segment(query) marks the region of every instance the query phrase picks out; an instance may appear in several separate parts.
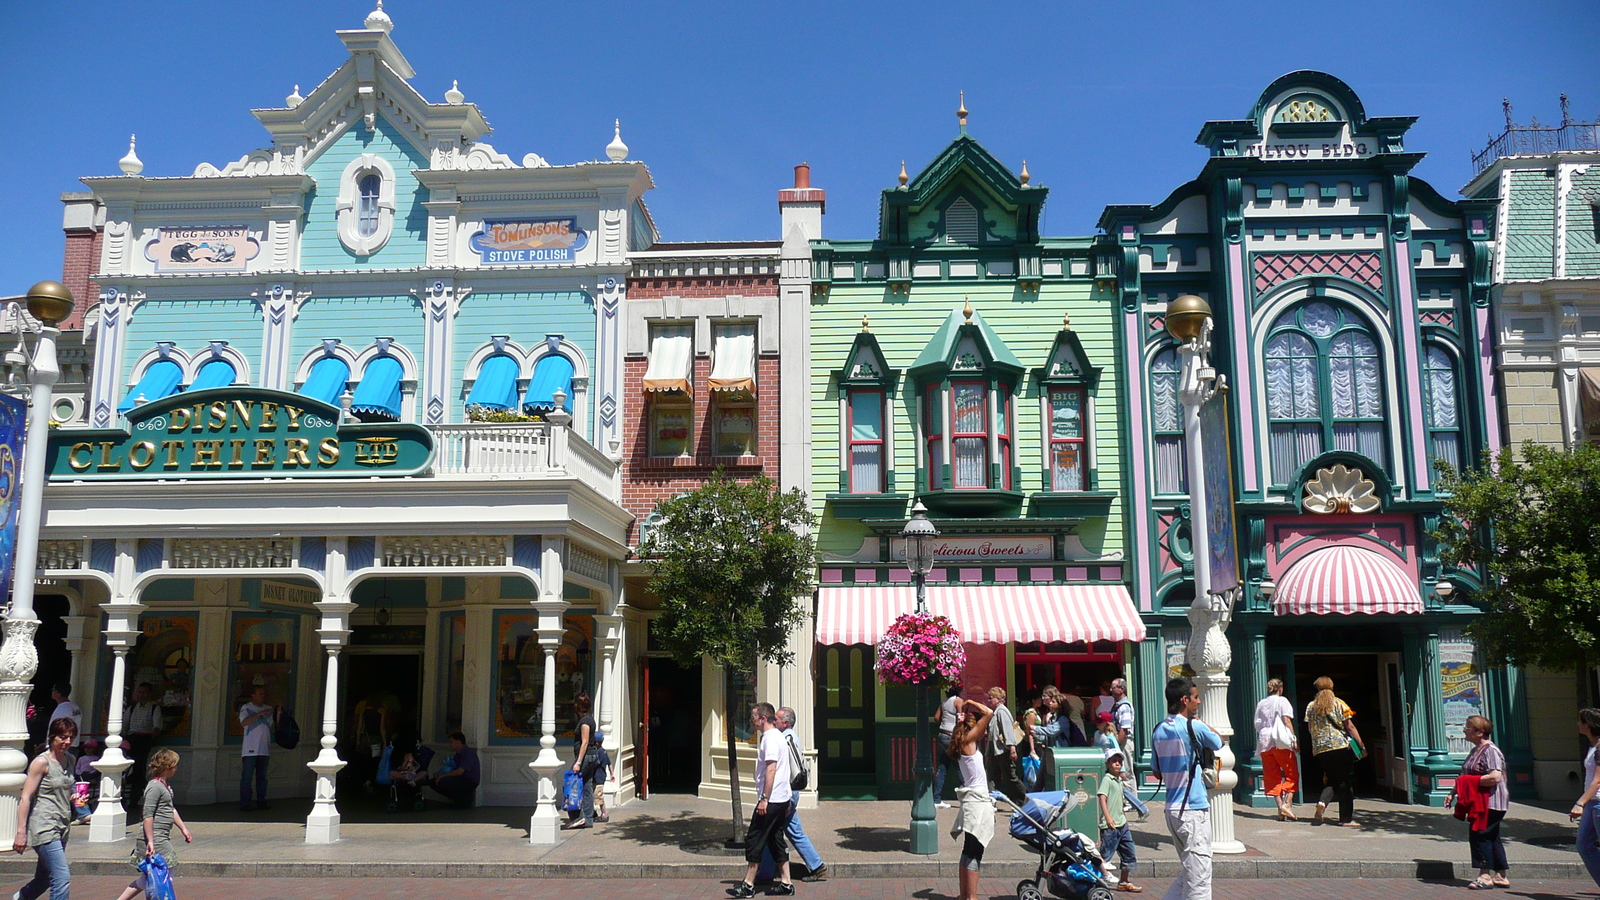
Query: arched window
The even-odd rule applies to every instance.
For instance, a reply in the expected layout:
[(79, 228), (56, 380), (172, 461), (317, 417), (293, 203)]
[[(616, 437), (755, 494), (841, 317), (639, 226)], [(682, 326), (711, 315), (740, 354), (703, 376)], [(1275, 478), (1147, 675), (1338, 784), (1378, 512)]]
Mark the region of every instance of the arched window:
[(1363, 322), (1350, 311), (1318, 300), (1285, 313), (1271, 326), (1265, 349), (1266, 385), (1273, 483), (1284, 484), (1301, 465), (1330, 449), (1358, 452), (1381, 466), (1386, 466), (1383, 417), (1381, 359), (1376, 343)]
[(1171, 348), (1160, 351), (1152, 360), (1150, 380), (1152, 419), (1154, 438), (1154, 459), (1155, 493), (1160, 494), (1183, 494), (1187, 492), (1186, 452), (1179, 395), (1179, 377), (1181, 368), (1176, 350)]
[(1446, 351), (1436, 346), (1431, 346), (1425, 352), (1423, 378), (1426, 422), (1430, 437), (1429, 458), (1435, 460), (1442, 460), (1454, 467), (1460, 467), (1460, 422), (1458, 402), (1457, 377), (1454, 362)]
[(378, 173), (372, 171), (359, 179), (358, 186), (359, 195), (358, 204), (357, 234), (363, 238), (368, 238), (376, 234), (379, 226), (379, 201), (382, 179)]

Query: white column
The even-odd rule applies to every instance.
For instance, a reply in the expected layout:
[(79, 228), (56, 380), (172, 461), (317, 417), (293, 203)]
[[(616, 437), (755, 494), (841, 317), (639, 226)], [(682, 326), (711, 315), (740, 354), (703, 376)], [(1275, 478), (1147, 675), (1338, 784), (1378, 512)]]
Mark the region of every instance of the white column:
[(337, 773), (347, 764), (337, 756), (338, 657), (350, 634), (349, 617), (356, 607), (347, 594), (346, 541), (341, 537), (326, 539), (324, 599), (316, 604), (321, 617), (317, 631), (320, 644), (327, 654), (320, 750), (316, 758), (306, 764), (316, 775), (313, 807), (306, 820), (305, 843), (310, 844), (331, 844), (340, 840), (340, 815), (335, 803)]
[(1192, 633), (1186, 656), (1202, 695), (1200, 719), (1220, 735), (1224, 744), (1218, 755), (1222, 768), (1215, 788), (1208, 792), (1213, 853), (1243, 853), (1246, 847), (1235, 838), (1232, 790), (1238, 784), (1230, 745), (1233, 732), (1227, 706), (1231, 649), (1224, 632), (1231, 617), (1226, 610), (1215, 609), (1210, 592), (1209, 543), (1206, 495), (1203, 480), (1205, 452), (1201, 439), (1199, 410), (1216, 392), (1217, 375), (1207, 359), (1211, 328), (1208, 318), (1200, 337), (1179, 347), (1183, 360), (1180, 395), (1183, 411), (1189, 474), (1191, 538), (1195, 576), (1195, 599), (1188, 613)]
[[(529, 766), (537, 775), (536, 805), (530, 821), (530, 844), (555, 844), (559, 836), (559, 817), (557, 809), (557, 782), (565, 765), (555, 752), (555, 704), (556, 652), (564, 635), (563, 615), (569, 604), (563, 598), (564, 572), (564, 538), (546, 536), (543, 541), (540, 575), (540, 597), (532, 603), (538, 614), (537, 634), (543, 657), (543, 679), (540, 751)], [(565, 432), (565, 428), (557, 427), (552, 431)]]
[[(105, 753), (92, 765), (102, 776), (98, 803), (91, 819), (89, 841), (93, 843), (118, 842), (126, 837), (126, 813), (122, 804), (122, 780), (124, 772), (135, 762), (124, 755), (121, 732), (123, 725), (126, 672), (126, 654), (134, 645), (139, 635), (139, 616), (144, 608), (133, 596), (121, 595), (105, 605), (106, 619), (105, 636), (107, 645), (113, 652), (111, 683), (108, 698), (108, 730)], [(134, 540), (119, 539), (113, 580), (118, 583), (131, 575)]]
[(602, 746), (613, 758), (604, 790), (608, 809), (615, 805), (621, 782), (617, 752), (623, 743), (618, 732), (618, 713), (621, 701), (623, 672), (619, 656), (623, 640), (624, 621), (621, 615), (596, 615), (595, 622), (599, 659), (599, 672), (595, 695), (598, 711), (598, 726), (603, 737)]

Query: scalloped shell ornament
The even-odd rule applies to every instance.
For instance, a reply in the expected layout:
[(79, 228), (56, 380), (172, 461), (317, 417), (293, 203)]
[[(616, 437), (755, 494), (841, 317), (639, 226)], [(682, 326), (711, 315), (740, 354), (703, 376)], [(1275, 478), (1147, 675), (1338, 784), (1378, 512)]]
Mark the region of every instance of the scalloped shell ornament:
[(1305, 509), (1312, 512), (1326, 514), (1370, 513), (1377, 510), (1381, 505), (1376, 493), (1376, 485), (1359, 470), (1341, 464), (1318, 470), (1314, 478), (1305, 484)]

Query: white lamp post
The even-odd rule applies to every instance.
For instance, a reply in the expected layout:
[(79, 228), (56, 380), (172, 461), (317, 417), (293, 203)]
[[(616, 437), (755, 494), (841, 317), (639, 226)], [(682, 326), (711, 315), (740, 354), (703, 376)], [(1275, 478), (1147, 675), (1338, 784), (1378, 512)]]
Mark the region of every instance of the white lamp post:
[[(1230, 740), (1233, 732), (1227, 706), (1231, 649), (1225, 633), (1232, 615), (1231, 600), (1211, 595), (1211, 586), (1207, 501), (1203, 478), (1206, 450), (1202, 445), (1199, 410), (1222, 388), (1224, 380), (1208, 362), (1213, 313), (1205, 300), (1194, 295), (1183, 295), (1168, 303), (1164, 324), (1171, 335), (1179, 341), (1182, 360), (1179, 395), (1182, 408), (1188, 467), (1191, 544), (1193, 550), (1195, 598), (1187, 615), (1192, 627), (1186, 657), (1202, 695), (1201, 720), (1220, 735), (1225, 743), (1218, 755), (1221, 767), (1216, 787), (1209, 793), (1213, 853), (1242, 853), (1247, 848), (1235, 838), (1232, 792), (1238, 781)], [(1226, 452), (1227, 447), (1217, 447), (1212, 452)]]
[(28, 738), (26, 707), (38, 661), (33, 639), (39, 623), (33, 605), (43, 491), (46, 479), (47, 449), (52, 390), (59, 377), (55, 340), (60, 333), (56, 325), (71, 314), (75, 301), (70, 291), (58, 282), (42, 281), (30, 288), (27, 294), (0, 302), (23, 302), (40, 327), (30, 365), (30, 406), (21, 471), (17, 537), (14, 547), (14, 578), (11, 602), (5, 609), (4, 640), (0, 647), (0, 822), (14, 823), (28, 761), (21, 748)]
[[(932, 792), (933, 761), (928, 720), (928, 692), (926, 683), (915, 685), (916, 751), (914, 766), (914, 793), (911, 811), (910, 848), (914, 854), (932, 855), (938, 851), (938, 829), (935, 802)], [(940, 534), (928, 517), (925, 506), (919, 501), (913, 505), (911, 516), (900, 534), (906, 544), (906, 564), (915, 584), (917, 614), (927, 614), (926, 578), (934, 566), (932, 540)]]

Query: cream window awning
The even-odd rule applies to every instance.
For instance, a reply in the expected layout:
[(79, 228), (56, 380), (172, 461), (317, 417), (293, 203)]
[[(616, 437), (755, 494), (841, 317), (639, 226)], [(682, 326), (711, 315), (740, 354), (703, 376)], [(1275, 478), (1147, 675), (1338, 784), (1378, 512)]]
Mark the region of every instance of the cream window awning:
[(643, 379), (643, 387), (648, 392), (680, 391), (691, 394), (691, 380), (693, 360), (693, 325), (680, 325), (657, 325), (652, 329), (648, 367)]
[(737, 392), (741, 391), (753, 394), (755, 390), (755, 365), (756, 357), (755, 324), (716, 325), (710, 386), (711, 391)]

